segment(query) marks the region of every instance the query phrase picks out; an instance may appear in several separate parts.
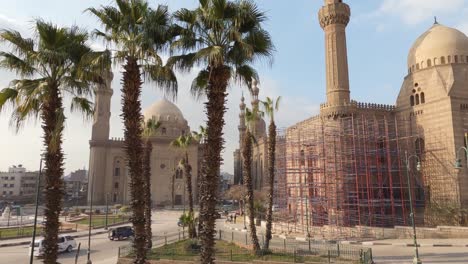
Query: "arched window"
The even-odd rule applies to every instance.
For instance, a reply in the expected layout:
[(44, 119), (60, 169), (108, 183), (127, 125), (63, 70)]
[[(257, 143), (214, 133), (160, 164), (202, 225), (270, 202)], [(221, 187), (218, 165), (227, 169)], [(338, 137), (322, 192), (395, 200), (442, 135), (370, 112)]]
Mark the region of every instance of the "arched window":
[(424, 104), (425, 102), (425, 95), (423, 91), (420, 96), (421, 104)]
[(417, 138), (415, 141), (415, 151), (417, 155), (421, 157), (424, 154), (425, 150), (425, 142), (423, 138)]
[(419, 63), (417, 63), (416, 66), (416, 70), (419, 70), (420, 68)]
[(442, 56), (440, 59), (441, 60), (441, 64), (445, 64), (446, 63), (445, 59), (446, 58)]
[(410, 105), (413, 106), (414, 106), (414, 97), (412, 94), (410, 97)]
[(424, 69), (425, 68), (424, 63), (424, 61), (422, 61), (420, 65), (421, 65), (421, 69)]
[(438, 64), (438, 58), (434, 58), (433, 66), (434, 64), (434, 66)]
[(451, 56), (447, 56), (447, 59), (448, 63), (451, 63)]
[(305, 154), (304, 150), (301, 150), (300, 155), (300, 165), (304, 166), (305, 164)]
[(167, 130), (164, 126), (161, 130), (162, 135), (166, 135), (167, 131)]
[(457, 63), (458, 63), (458, 55), (455, 55), (454, 58), (454, 62)]
[(416, 94), (415, 99), (415, 104), (418, 105), (420, 104), (420, 101), (419, 94)]
[(412, 72), (416, 71), (415, 70), (415, 65), (412, 65)]
[(427, 62), (427, 67), (431, 67), (432, 65), (432, 63), (430, 59), (428, 59)]

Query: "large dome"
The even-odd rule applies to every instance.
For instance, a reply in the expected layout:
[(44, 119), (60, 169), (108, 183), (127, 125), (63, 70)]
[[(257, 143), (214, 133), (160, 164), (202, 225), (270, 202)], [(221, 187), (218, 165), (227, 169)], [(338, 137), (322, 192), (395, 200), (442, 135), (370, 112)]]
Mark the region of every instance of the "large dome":
[(459, 30), (441, 25), (436, 23), (416, 40), (411, 49), (408, 56), (408, 67), (410, 72), (440, 64), (453, 63), (465, 63), (468, 55), (468, 37)]
[(174, 104), (166, 99), (163, 99), (156, 102), (143, 111), (143, 113), (145, 120), (149, 119), (153, 117), (157, 120), (162, 121), (166, 121), (185, 122), (183, 115), (179, 108)]

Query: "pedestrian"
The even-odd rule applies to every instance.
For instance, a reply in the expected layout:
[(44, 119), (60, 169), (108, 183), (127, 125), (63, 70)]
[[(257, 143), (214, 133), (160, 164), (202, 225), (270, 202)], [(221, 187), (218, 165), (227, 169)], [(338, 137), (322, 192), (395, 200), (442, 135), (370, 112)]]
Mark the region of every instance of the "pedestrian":
[(237, 214), (238, 213), (234, 214), (234, 224), (236, 224), (236, 220)]
[(233, 217), (234, 216), (230, 215), (230, 220), (231, 224), (233, 221)]

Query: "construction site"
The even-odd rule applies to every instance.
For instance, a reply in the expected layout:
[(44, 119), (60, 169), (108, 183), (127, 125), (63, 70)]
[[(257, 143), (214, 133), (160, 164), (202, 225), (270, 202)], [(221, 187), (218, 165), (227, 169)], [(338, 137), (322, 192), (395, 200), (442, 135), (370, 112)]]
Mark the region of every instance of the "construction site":
[(424, 160), (424, 141), (415, 134), (410, 122), (402, 122), (386, 115), (372, 118), (367, 115), (354, 116), (323, 121), (318, 115), (280, 132), (276, 154), (277, 201), (288, 201), (283, 213), (300, 229), (328, 226), (343, 227), (363, 226), (372, 227), (392, 227), (400, 225), (409, 225), (410, 201), (410, 192), (418, 223), (423, 223), (425, 204), (427, 200), (423, 174), (417, 162)]

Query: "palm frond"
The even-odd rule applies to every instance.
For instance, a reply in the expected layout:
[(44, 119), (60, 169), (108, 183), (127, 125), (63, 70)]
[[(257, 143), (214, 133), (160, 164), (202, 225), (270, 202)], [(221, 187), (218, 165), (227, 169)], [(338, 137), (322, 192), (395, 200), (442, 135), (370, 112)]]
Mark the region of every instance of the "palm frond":
[(94, 108), (93, 103), (89, 100), (85, 98), (81, 97), (73, 97), (71, 102), (70, 111), (73, 112), (78, 112), (82, 113), (85, 119), (91, 119), (94, 113)]
[(198, 74), (197, 76), (192, 82), (190, 90), (192, 96), (198, 100), (199, 100), (205, 97), (206, 95), (209, 79), (209, 72), (206, 70), (201, 70)]

